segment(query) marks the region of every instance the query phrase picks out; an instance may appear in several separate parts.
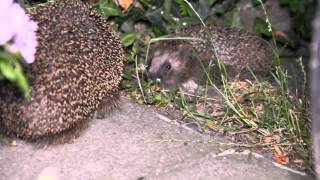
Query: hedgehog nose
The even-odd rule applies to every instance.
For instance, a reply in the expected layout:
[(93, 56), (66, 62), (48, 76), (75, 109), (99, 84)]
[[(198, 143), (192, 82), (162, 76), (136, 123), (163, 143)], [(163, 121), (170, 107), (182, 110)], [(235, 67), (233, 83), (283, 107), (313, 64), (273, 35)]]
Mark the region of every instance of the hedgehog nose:
[(159, 78), (157, 74), (157, 73), (150, 72), (149, 71), (148, 76), (151, 80), (157, 80), (155, 79)]

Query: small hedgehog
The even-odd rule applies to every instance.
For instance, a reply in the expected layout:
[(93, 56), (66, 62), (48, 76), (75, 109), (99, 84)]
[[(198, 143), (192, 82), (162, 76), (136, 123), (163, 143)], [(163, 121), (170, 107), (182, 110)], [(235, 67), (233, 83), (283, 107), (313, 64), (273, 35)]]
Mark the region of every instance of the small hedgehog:
[[(188, 37), (192, 37), (201, 39), (204, 41), (198, 41), (194, 40), (190, 41), (182, 40), (168, 40), (157, 42), (155, 46), (152, 49), (148, 61), (148, 74), (151, 79), (161, 79), (161, 85), (165, 88), (169, 88), (177, 86), (193, 86), (195, 83), (198, 84), (204, 79), (204, 74), (203, 67), (207, 67), (211, 59), (216, 59), (214, 54), (215, 51), (217, 56), (224, 64), (228, 78), (233, 78), (238, 75), (241, 78), (247, 78), (250, 76), (246, 68), (248, 65), (255, 73), (260, 74), (269, 71), (273, 61), (273, 54), (270, 45), (264, 40), (256, 36), (238, 29), (212, 25), (208, 29), (212, 34), (212, 41), (208, 43), (208, 36), (204, 29), (201, 25), (192, 26), (192, 27), (182, 29), (177, 31), (173, 36)], [(214, 61), (215, 66), (212, 70), (212, 78), (220, 78), (220, 72), (217, 63), (219, 61)]]
[(34, 140), (58, 136), (62, 134), (76, 129), (84, 125), (97, 109), (99, 105), (104, 105), (110, 108), (118, 96), (118, 85), (121, 79), (124, 59), (124, 53), (117, 34), (113, 33), (111, 29), (111, 25), (98, 14), (90, 5), (85, 4), (79, 0), (58, 0), (53, 2), (49, 2), (30, 9), (29, 13), (32, 19), (38, 23), (38, 29), (37, 33), (39, 45), (37, 49), (35, 62), (26, 68), (26, 74), (31, 87), (31, 97), (27, 99), (23, 97), (22, 93), (18, 91), (16, 87), (5, 81), (0, 81), (0, 127), (4, 128), (5, 133), (29, 140)]

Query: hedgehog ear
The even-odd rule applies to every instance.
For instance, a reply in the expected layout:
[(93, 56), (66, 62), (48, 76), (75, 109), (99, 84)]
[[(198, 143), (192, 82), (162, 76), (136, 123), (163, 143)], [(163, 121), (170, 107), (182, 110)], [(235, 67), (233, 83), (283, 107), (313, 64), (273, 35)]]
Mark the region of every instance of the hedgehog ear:
[(197, 56), (196, 52), (192, 46), (186, 42), (184, 43), (178, 44), (178, 49), (177, 47), (180, 57), (183, 57), (183, 59), (192, 60), (192, 61), (197, 60)]
[(146, 61), (143, 63), (146, 65), (147, 69), (149, 69), (151, 65), (152, 60), (154, 55), (155, 48), (150, 48), (149, 52), (145, 55), (149, 57), (146, 57)]
[(198, 59), (197, 52), (192, 48), (186, 48), (181, 52), (182, 58), (183, 56), (185, 60), (186, 59), (190, 61), (189, 64), (190, 62), (193, 63), (197, 62), (197, 57)]
[(151, 46), (151, 48), (150, 48), (148, 53), (145, 55), (147, 55), (149, 56), (145, 58), (147, 58), (145, 62), (143, 63), (146, 65), (147, 69), (149, 69), (152, 63), (152, 60), (156, 51), (160, 48), (159, 47), (156, 43), (155, 45)]

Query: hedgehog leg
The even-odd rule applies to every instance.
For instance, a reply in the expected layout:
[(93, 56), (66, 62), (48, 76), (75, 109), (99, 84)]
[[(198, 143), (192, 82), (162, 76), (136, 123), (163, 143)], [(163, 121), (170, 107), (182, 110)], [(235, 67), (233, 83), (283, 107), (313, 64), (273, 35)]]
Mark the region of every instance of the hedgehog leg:
[(70, 143), (73, 140), (77, 138), (88, 128), (90, 120), (91, 120), (95, 117), (96, 118), (101, 119), (105, 118), (108, 113), (113, 110), (119, 108), (120, 95), (119, 91), (115, 91), (111, 93), (110, 93), (104, 97), (103, 101), (99, 104), (98, 108), (95, 114), (83, 119), (83, 120), (75, 124), (75, 126), (71, 128), (56, 135), (44, 136), (33, 140), (29, 140), (29, 142), (35, 143), (39, 148), (49, 145), (57, 145), (66, 143)]
[(76, 123), (75, 126), (67, 130), (55, 135), (51, 135), (39, 137), (35, 139), (24, 139), (27, 141), (35, 145), (36, 147), (41, 148), (42, 148), (49, 145), (58, 145), (66, 143), (72, 143), (73, 140), (77, 139), (81, 135), (87, 130), (89, 126), (89, 122), (92, 120), (93, 116), (92, 115), (88, 117), (83, 119), (83, 120)]
[(119, 107), (120, 96), (120, 92), (119, 91), (115, 91), (115, 92), (110, 93), (104, 97), (104, 98), (101, 103), (100, 103), (95, 115), (95, 118), (100, 119), (101, 119), (105, 118), (108, 113), (115, 109), (118, 109)]
[[(22, 137), (21, 138), (33, 144), (37, 147), (41, 148), (50, 145), (57, 145), (66, 143), (70, 143), (73, 140), (77, 138), (88, 128), (90, 120), (93, 118), (93, 114), (89, 117), (85, 118), (81, 121), (75, 124), (75, 126), (67, 130), (55, 135), (47, 135), (43, 136), (33, 139)], [(11, 141), (18, 138), (16, 134), (8, 130), (9, 129), (0, 128), (0, 147), (5, 145), (9, 145)]]

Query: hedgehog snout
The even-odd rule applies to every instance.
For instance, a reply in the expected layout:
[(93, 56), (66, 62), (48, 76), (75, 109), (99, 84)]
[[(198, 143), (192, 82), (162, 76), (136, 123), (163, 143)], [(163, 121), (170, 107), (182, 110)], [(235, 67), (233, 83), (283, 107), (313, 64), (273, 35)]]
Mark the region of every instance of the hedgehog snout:
[(148, 74), (148, 78), (154, 81), (158, 79), (162, 80), (162, 77), (160, 73), (156, 72), (150, 72), (149, 70)]

